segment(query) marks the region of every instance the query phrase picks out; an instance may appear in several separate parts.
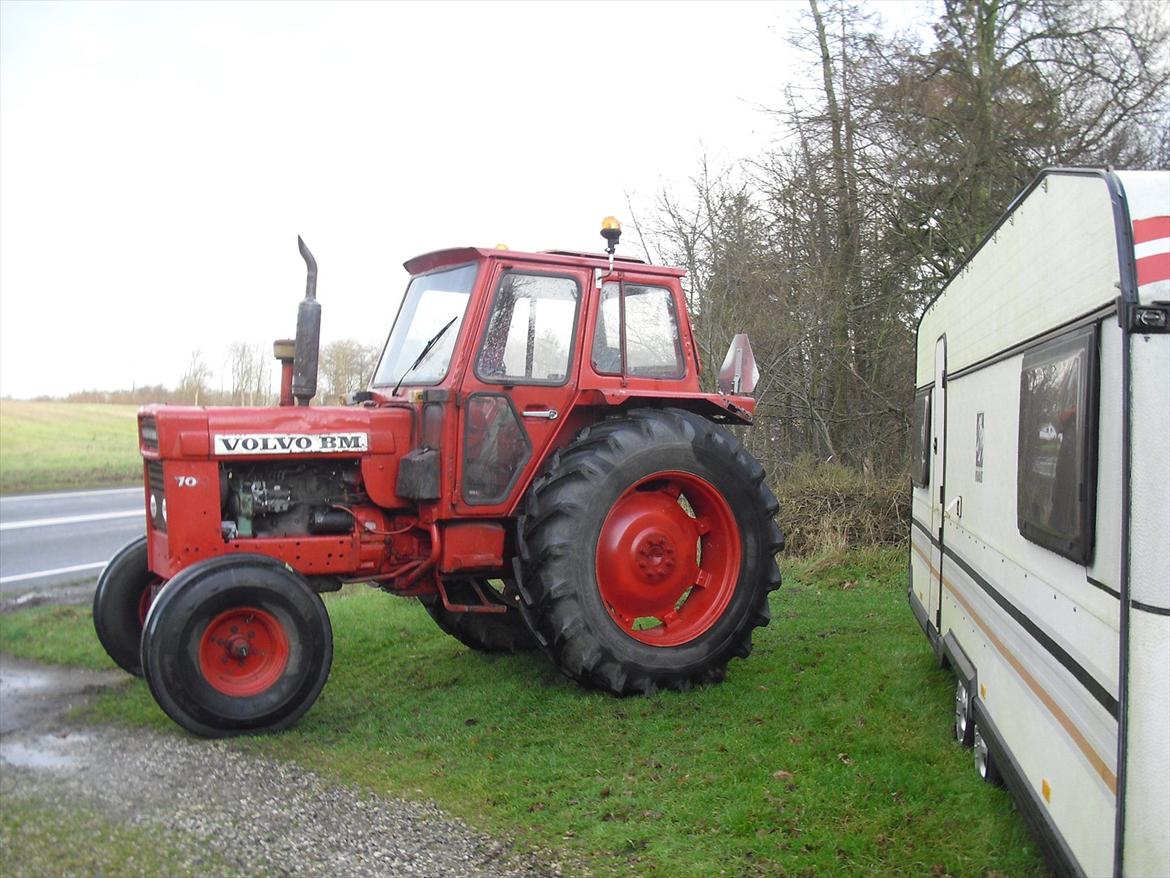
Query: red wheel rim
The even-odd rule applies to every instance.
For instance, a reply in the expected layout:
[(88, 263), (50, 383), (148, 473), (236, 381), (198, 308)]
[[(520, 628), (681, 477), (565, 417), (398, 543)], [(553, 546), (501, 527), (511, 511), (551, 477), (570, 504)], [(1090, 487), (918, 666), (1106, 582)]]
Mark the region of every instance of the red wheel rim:
[(165, 582), (159, 579), (155, 578), (143, 589), (140, 595), (137, 611), (137, 616), (140, 626), (144, 626), (147, 615), (151, 606), (165, 583)]
[(690, 642), (708, 631), (721, 617), (733, 595), (740, 574), (741, 544), (739, 529), (727, 499), (706, 480), (692, 473), (672, 471), (654, 474), (635, 483), (620, 496), (603, 523), (596, 552), (596, 568), (599, 593), (611, 617), (626, 634), (643, 643), (659, 646), (676, 646)]
[(289, 653), (288, 638), (281, 623), (269, 613), (254, 607), (238, 607), (223, 612), (214, 618), (203, 633), (199, 646), (199, 666), (204, 677), (214, 689), (229, 696), (244, 697), (261, 694), (276, 683), (288, 665)]

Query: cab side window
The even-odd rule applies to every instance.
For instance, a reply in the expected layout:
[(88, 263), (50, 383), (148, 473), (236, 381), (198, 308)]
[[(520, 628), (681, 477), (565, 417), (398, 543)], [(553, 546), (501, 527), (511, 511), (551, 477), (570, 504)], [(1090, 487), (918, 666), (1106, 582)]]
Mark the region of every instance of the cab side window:
[(580, 291), (577, 281), (570, 277), (509, 272), (504, 274), (496, 291), (491, 314), (476, 366), (476, 375), (486, 382), (510, 384), (565, 384), (569, 370)]
[[(603, 284), (592, 352), (592, 363), (595, 371), (601, 374), (620, 374), (624, 371), (631, 376), (657, 378), (680, 378), (686, 373), (674, 300), (670, 290), (664, 287), (612, 281)], [(624, 320), (624, 350), (622, 343), (623, 316)]]

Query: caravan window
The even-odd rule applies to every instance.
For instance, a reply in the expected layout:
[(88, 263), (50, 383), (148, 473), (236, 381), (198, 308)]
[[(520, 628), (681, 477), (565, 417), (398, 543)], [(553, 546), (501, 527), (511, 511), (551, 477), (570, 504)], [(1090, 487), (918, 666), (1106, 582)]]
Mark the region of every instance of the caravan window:
[(1097, 329), (1094, 325), (1064, 335), (1025, 354), (1021, 373), (1018, 460), (1017, 503), (1018, 530), (1025, 538), (1084, 565), (1091, 558), (1095, 507)]
[(911, 477), (914, 484), (924, 488), (929, 482), (930, 438), (930, 405), (932, 388), (928, 387), (917, 391), (914, 402), (912, 433), (912, 446)]

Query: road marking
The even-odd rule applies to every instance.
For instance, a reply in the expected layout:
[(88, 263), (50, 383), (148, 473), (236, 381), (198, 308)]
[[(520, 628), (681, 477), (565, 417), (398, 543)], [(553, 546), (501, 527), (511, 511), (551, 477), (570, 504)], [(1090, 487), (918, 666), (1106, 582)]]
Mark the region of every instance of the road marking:
[(0, 497), (3, 503), (27, 500), (39, 500), (69, 498), (106, 495), (137, 493), (142, 493), (144, 489), (140, 486), (135, 488), (109, 489), (68, 492), (55, 492), (36, 494), (24, 494)]
[(37, 572), (0, 577), (0, 585), (24, 581), (33, 579), (42, 578), (97, 569), (105, 567), (107, 562), (96, 562), (87, 564), (75, 565)]
[(102, 513), (65, 517), (36, 519), (12, 522), (0, 523), (0, 531), (24, 529), (37, 527), (72, 524), (115, 519), (137, 517), (143, 517), (145, 514), (142, 508), (130, 511)]

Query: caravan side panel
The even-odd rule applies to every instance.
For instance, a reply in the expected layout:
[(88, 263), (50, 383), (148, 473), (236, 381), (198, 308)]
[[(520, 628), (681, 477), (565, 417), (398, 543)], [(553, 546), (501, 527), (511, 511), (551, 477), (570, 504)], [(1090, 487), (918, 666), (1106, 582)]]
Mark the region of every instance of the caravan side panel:
[(922, 386), (932, 381), (933, 345), (942, 334), (948, 333), (948, 370), (953, 373), (1113, 301), (1118, 294), (1118, 256), (1112, 206), (1106, 181), (1100, 176), (1049, 175), (1011, 213), (982, 249), (971, 258), (923, 315), (918, 334), (916, 386)]

